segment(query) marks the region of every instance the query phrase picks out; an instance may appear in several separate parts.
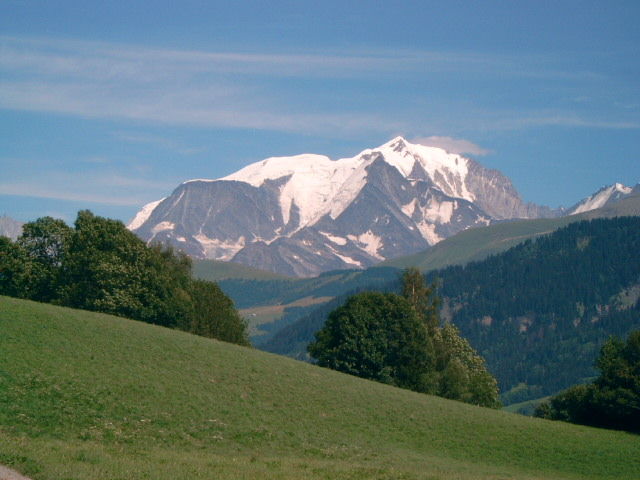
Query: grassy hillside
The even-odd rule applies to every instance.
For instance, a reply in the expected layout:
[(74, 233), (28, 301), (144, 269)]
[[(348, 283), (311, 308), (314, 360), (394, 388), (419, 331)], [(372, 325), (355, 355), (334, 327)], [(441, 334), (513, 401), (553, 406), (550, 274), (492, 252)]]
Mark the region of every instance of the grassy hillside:
[(267, 332), (275, 327), (275, 325), (285, 314), (286, 310), (302, 309), (316, 305), (323, 304), (331, 300), (334, 297), (306, 297), (289, 304), (281, 305), (270, 305), (239, 310), (239, 314), (247, 320), (251, 336), (257, 338), (264, 338)]
[(637, 436), (528, 418), (413, 393), (343, 375), (289, 359), (120, 318), (0, 297), (0, 461), (37, 479), (210, 479), (272, 478), (277, 479), (321, 478), (342, 479), (606, 479), (636, 478), (640, 467), (640, 443)]
[(449, 265), (464, 264), (471, 261), (484, 259), (490, 255), (504, 251), (528, 239), (549, 233), (577, 219), (571, 217), (564, 217), (553, 219), (546, 219), (524, 220), (496, 224), (486, 227), (472, 228), (464, 231), (437, 244), (425, 251), (412, 255), (385, 261), (381, 265), (403, 268), (415, 266), (424, 271), (442, 268)]
[(196, 278), (211, 281), (217, 281), (228, 279), (276, 280), (282, 280), (292, 278), (286, 276), (236, 263), (216, 260), (194, 260), (193, 265), (193, 273)]

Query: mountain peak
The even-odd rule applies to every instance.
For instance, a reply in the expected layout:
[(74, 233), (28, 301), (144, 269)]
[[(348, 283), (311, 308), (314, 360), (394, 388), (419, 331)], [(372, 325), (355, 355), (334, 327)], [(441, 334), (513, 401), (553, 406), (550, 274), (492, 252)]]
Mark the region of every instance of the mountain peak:
[(606, 185), (602, 187), (595, 193), (579, 202), (568, 210), (568, 215), (572, 215), (582, 213), (603, 207), (607, 204), (617, 201), (631, 194), (633, 190), (633, 187), (628, 187), (620, 183), (616, 183), (612, 185)]
[(408, 145), (409, 143), (406, 139), (401, 136), (397, 136), (388, 142), (380, 146), (379, 149), (387, 148), (397, 152), (408, 149)]
[(508, 218), (527, 218), (541, 215), (538, 210), (523, 205), (517, 193), (507, 178), (466, 158), (439, 148), (410, 143), (404, 137), (398, 136), (378, 147), (364, 150), (353, 157), (333, 160), (323, 155), (304, 154), (287, 157), (272, 157), (253, 163), (225, 177), (215, 180), (188, 181), (179, 186), (169, 198), (145, 206), (129, 227), (147, 241), (166, 242), (197, 257), (229, 260), (290, 275), (308, 276), (335, 269), (369, 266), (383, 259), (418, 252), (464, 229)]

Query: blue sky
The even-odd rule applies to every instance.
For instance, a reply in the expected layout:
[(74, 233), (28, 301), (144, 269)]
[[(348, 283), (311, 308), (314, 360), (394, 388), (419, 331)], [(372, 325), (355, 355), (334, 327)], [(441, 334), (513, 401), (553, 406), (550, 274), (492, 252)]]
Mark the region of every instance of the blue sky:
[(525, 200), (552, 206), (569, 206), (604, 185), (619, 182), (634, 186), (640, 179), (640, 1), (493, 1), (479, 2), (284, 1), (244, 2), (186, 1), (177, 2), (1, 0), (0, 5), (0, 213), (25, 221), (49, 214), (71, 222), (80, 208), (127, 222), (143, 204), (167, 196), (179, 183), (192, 178), (218, 178), (268, 156), (319, 153), (335, 158), (351, 156), (401, 134), (409, 140), (440, 144), (464, 153), (510, 177)]

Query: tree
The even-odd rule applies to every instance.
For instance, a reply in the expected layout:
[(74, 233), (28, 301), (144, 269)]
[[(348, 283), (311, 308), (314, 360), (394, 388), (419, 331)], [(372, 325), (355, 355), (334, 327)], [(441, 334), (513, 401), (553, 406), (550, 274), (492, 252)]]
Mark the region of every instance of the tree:
[(430, 348), (425, 328), (408, 301), (396, 294), (372, 292), (365, 292), (351, 296), (344, 305), (331, 312), (324, 327), (316, 333), (316, 340), (309, 345), (308, 350), (317, 361), (318, 365), (361, 377), (419, 391), (427, 391), (427, 381), (425, 376), (430, 370), (431, 359), (429, 354)]
[(232, 302), (215, 283), (201, 280), (192, 280), (189, 287), (189, 293), (193, 301), (193, 308), (187, 324), (180, 328), (195, 334), (247, 346), (251, 345), (248, 338), (246, 322), (239, 315)]
[(626, 342), (612, 336), (602, 347), (596, 364), (601, 373), (593, 383), (571, 387), (537, 408), (536, 416), (550, 419), (595, 426), (640, 432), (640, 329), (630, 333)]
[(495, 408), (500, 407), (499, 394), (496, 380), (487, 369), (485, 360), (473, 348), (466, 339), (461, 337), (457, 328), (451, 324), (447, 324), (436, 330), (433, 341), (436, 361), (436, 370), (439, 374), (437, 394), (444, 397), (478, 405)]
[(497, 382), (486, 369), (485, 362), (451, 324), (440, 328), (437, 310), (438, 301), (435, 295), (435, 285), (426, 287), (421, 274), (414, 268), (403, 273), (403, 296), (369, 292), (350, 296), (344, 305), (331, 312), (323, 328), (316, 333), (316, 340), (309, 345), (308, 350), (320, 365), (350, 374), (417, 391), (494, 408), (499, 406)]
[(58, 293), (59, 277), (68, 246), (68, 242), (73, 231), (64, 221), (50, 217), (43, 217), (32, 222), (26, 223), (23, 227), (22, 235), (17, 239), (17, 245), (22, 248), (26, 255), (28, 274), (25, 278), (26, 282), (23, 287), (27, 297), (33, 300), (47, 302), (58, 299)]
[(431, 381), (430, 392), (446, 398), (458, 400), (473, 404), (496, 408), (500, 406), (497, 382), (487, 369), (485, 361), (473, 348), (466, 339), (461, 337), (458, 329), (453, 324), (446, 324), (440, 328), (439, 310), (440, 300), (436, 294), (437, 281), (427, 285), (424, 277), (417, 268), (413, 267), (404, 270), (401, 279), (401, 289), (403, 297), (407, 299), (425, 326), (430, 340), (434, 362), (434, 371), (429, 374)]
[(193, 300), (189, 291), (191, 284), (191, 260), (183, 254), (176, 253), (171, 249), (156, 245), (149, 247), (126, 228), (122, 222), (97, 216), (88, 211), (80, 211), (75, 224), (75, 229), (71, 237), (62, 275), (61, 302), (68, 306), (108, 313), (173, 328), (185, 328), (189, 323), (188, 319), (194, 312)]
[(438, 311), (440, 302), (436, 294), (437, 286), (436, 282), (426, 286), (424, 275), (415, 267), (411, 267), (404, 270), (401, 277), (401, 295), (407, 299), (427, 328), (432, 334), (439, 325), (439, 320)]
[(8, 237), (0, 236), (0, 295), (4, 295), (22, 298), (29, 298), (28, 281), (30, 270), (30, 262), (26, 252), (21, 246), (13, 242)]
[(184, 254), (158, 245), (148, 246), (126, 228), (122, 222), (97, 216), (87, 210), (79, 212), (73, 230), (60, 220), (45, 217), (25, 225), (23, 234), (16, 243), (0, 236), (0, 294), (53, 302), (76, 308), (102, 312), (182, 330), (243, 345), (249, 345), (246, 325), (228, 297), (212, 282), (193, 280), (191, 276), (191, 260)]

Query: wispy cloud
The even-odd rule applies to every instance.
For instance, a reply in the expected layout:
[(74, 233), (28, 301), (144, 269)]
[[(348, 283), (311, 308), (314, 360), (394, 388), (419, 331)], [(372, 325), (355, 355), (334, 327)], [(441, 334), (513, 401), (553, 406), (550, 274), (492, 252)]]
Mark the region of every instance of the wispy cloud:
[[(145, 82), (188, 77), (198, 75), (245, 74), (249, 75), (290, 76), (342, 77), (402, 69), (406, 69), (408, 65), (427, 58), (411, 52), (400, 54), (396, 51), (360, 52), (342, 52), (338, 54), (310, 54), (288, 53), (282, 54), (219, 52), (149, 48), (143, 46), (53, 39), (23, 38), (0, 36), (0, 67), (15, 70), (29, 71), (60, 76), (77, 76), (96, 79), (132, 79)], [(429, 61), (450, 64), (452, 58), (438, 55), (427, 55)]]
[(175, 180), (166, 182), (125, 175), (99, 167), (89, 171), (48, 171), (40, 175), (36, 172), (30, 172), (23, 178), (14, 178), (10, 181), (0, 182), (0, 195), (12, 195), (72, 201), (95, 203), (114, 206), (139, 206), (149, 201), (149, 196), (155, 193), (158, 197), (175, 187)]
[(167, 150), (184, 155), (192, 155), (204, 152), (206, 148), (187, 146), (181, 143), (168, 138), (157, 135), (136, 133), (120, 132), (113, 132), (115, 137), (120, 140), (128, 143), (152, 145), (162, 149)]
[[(578, 127), (602, 124), (610, 128), (638, 128), (634, 122), (601, 120), (593, 121), (569, 112), (560, 112), (555, 118), (524, 110), (518, 117), (496, 117), (488, 120), (482, 115), (449, 113), (450, 118), (429, 117), (405, 104), (390, 115), (389, 106), (377, 108), (375, 103), (356, 102), (346, 109), (339, 100), (329, 104), (309, 98), (309, 92), (299, 85), (321, 79), (360, 83), (364, 94), (374, 99), (378, 80), (385, 79), (392, 84), (396, 79), (426, 77), (435, 73), (471, 79), (475, 75), (516, 78), (522, 77), (566, 81), (602, 80), (600, 73), (559, 68), (543, 56), (514, 56), (465, 52), (358, 50), (334, 53), (265, 53), (213, 52), (152, 48), (140, 46), (43, 38), (21, 38), (0, 36), (0, 108), (16, 110), (46, 112), (90, 118), (123, 119), (140, 122), (213, 128), (244, 128), (312, 134), (345, 135), (360, 133), (387, 135), (398, 131), (413, 132), (426, 131), (435, 121), (442, 127), (448, 125), (455, 131), (469, 130), (470, 126), (505, 128), (527, 128), (538, 125), (572, 125)], [(185, 155), (197, 152), (197, 148), (155, 138), (130, 136), (123, 141), (155, 144)], [(336, 92), (335, 98), (345, 97), (350, 101), (360, 93), (354, 88), (348, 92)], [(405, 100), (421, 93), (403, 92)], [(441, 92), (440, 104), (447, 102), (446, 94)]]
[(50, 199), (85, 202), (116, 206), (138, 206), (144, 203), (146, 197), (141, 196), (131, 195), (125, 197), (106, 194), (82, 192), (75, 192), (64, 188), (48, 187), (39, 183), (13, 183), (9, 184), (0, 184), (0, 195), (10, 195), (41, 198)]
[(594, 128), (616, 130), (633, 130), (640, 129), (640, 122), (602, 119), (591, 119), (571, 112), (536, 110), (528, 112), (507, 111), (486, 112), (475, 117), (474, 121), (476, 130), (493, 131), (499, 131), (520, 130), (538, 127)]
[(469, 154), (482, 156), (491, 153), (491, 151), (481, 147), (478, 145), (468, 140), (443, 136), (431, 136), (429, 137), (418, 137), (413, 140), (415, 143), (419, 143), (423, 145), (441, 148), (451, 153), (460, 154)]
[(549, 65), (549, 55), (512, 55), (474, 52), (414, 50), (410, 49), (357, 49), (318, 53), (311, 51), (303, 53), (245, 53), (151, 48), (138, 45), (44, 38), (0, 36), (0, 67), (11, 70), (28, 71), (49, 75), (78, 77), (104, 80), (115, 79), (123, 80), (132, 79), (143, 82), (211, 75), (237, 74), (285, 77), (346, 78), (416, 71), (436, 72), (499, 73), (503, 75), (520, 77), (601, 79), (602, 75), (596, 72), (565, 70)]
[(160, 93), (158, 89), (144, 90), (130, 84), (131, 91), (124, 91), (123, 87), (105, 88), (94, 84), (50, 82), (0, 82), (0, 108), (31, 111), (40, 111), (81, 116), (88, 118), (106, 118), (136, 120), (168, 125), (180, 125), (206, 127), (248, 128), (305, 133), (313, 132), (358, 131), (372, 131), (385, 132), (406, 126), (405, 124), (392, 123), (382, 115), (350, 113), (301, 113), (279, 112), (277, 106), (260, 108), (257, 104), (261, 99), (232, 93), (223, 94), (221, 89), (208, 86), (197, 86), (187, 89), (167, 89)]

